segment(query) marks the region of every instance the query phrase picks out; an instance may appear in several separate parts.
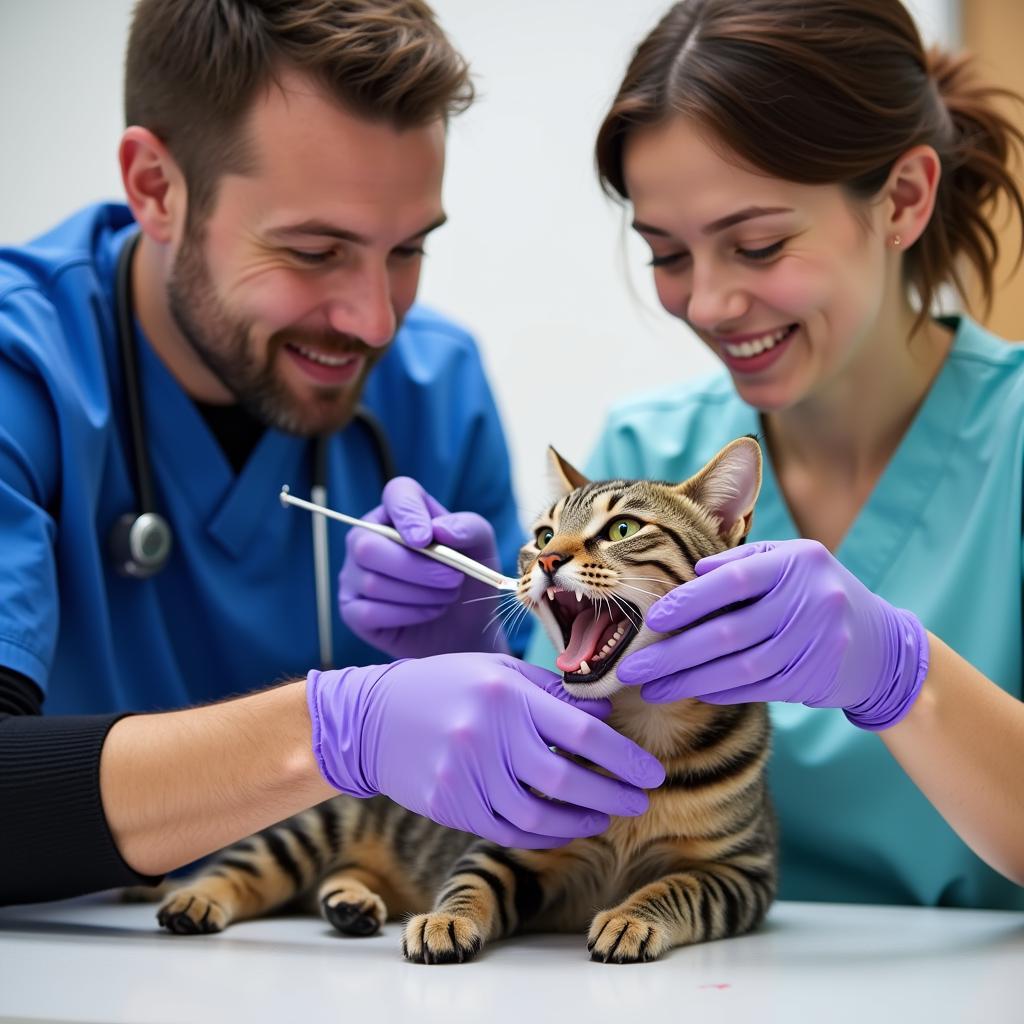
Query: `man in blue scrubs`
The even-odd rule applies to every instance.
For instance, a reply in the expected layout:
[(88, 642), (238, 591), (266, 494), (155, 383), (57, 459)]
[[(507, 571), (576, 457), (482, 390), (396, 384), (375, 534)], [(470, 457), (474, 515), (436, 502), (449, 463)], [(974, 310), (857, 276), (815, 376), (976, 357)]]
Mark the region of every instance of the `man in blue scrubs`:
[[(27, 246), (0, 251), (0, 807), (7, 836), (0, 902), (49, 898), (153, 877), (334, 794), (383, 792), (428, 813), (432, 769), (450, 731), (444, 707), (423, 699), (435, 680), (482, 717), (477, 679), (520, 695), (523, 721), (503, 720), (450, 782), (467, 815), (450, 824), (542, 846), (603, 830), (611, 813), (640, 813), (643, 800), (631, 784), (550, 793), (566, 803), (541, 802), (521, 788), (516, 760), (550, 752), (533, 724), (548, 714), (586, 726), (578, 752), (642, 786), (653, 781), (627, 766), (640, 752), (567, 699), (552, 676), (495, 653), (406, 662), (393, 672), (355, 668), (406, 654), (442, 655), (458, 630), (439, 628), (428, 647), (373, 649), (335, 621), (334, 659), (346, 672), (311, 673), (309, 704), (302, 679), (250, 697), (171, 714), (121, 717), (125, 711), (169, 711), (305, 676), (319, 659), (311, 518), (280, 507), (278, 490), (309, 494), (320, 437), (329, 503), (362, 514), (378, 503), (389, 470), (373, 424), (380, 424), (397, 471), (420, 482), (424, 510), (458, 510), (480, 529), (508, 572), (520, 542), (505, 443), (474, 341), (445, 318), (413, 306), (426, 236), (444, 221), (441, 198), (446, 120), (471, 98), (467, 70), (421, 1), (331, 7), (303, 0), (269, 10), (247, 0), (141, 0), (133, 24), (126, 69), (127, 124), (118, 153), (128, 204), (84, 208)], [(109, 544), (119, 518), (140, 510), (138, 448), (148, 461), (155, 508), (174, 530), (166, 567), (147, 579), (120, 574)], [(411, 710), (423, 747), (360, 733), (360, 718), (385, 690), (395, 716)], [(376, 787), (369, 765), (396, 765), (404, 781), (396, 791)], [(119, 343), (118, 313), (130, 308), (127, 346), (139, 363), (134, 385)], [(344, 532), (331, 526), (331, 579), (341, 570)], [(479, 614), (448, 587), (449, 620)], [(502, 815), (499, 788), (523, 813), (524, 830), (509, 831), (519, 810)], [(142, 432), (130, 428), (128, 396), (140, 399)], [(435, 564), (418, 558), (416, 571), (428, 586)], [(115, 277), (123, 255), (128, 282), (119, 295)]]

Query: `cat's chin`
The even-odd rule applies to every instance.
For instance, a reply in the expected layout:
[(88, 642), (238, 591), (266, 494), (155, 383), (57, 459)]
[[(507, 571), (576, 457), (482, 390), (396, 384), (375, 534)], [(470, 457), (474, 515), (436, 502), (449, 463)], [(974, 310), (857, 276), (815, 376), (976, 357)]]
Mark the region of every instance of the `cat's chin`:
[(570, 696), (580, 699), (598, 699), (611, 697), (625, 688), (623, 684), (619, 682), (613, 669), (606, 675), (595, 681), (583, 683), (577, 683), (571, 682), (569, 677), (563, 675), (563, 687)]

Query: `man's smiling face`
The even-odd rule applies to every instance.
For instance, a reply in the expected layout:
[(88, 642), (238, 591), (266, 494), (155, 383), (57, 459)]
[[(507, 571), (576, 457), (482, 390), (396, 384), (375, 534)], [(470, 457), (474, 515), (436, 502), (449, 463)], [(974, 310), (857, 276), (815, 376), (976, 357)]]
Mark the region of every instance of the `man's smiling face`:
[(444, 221), (441, 197), (444, 166), (445, 127), (443, 121), (401, 130), (383, 122), (367, 121), (345, 110), (300, 75), (285, 73), (256, 100), (243, 128), (254, 162), (249, 173), (223, 175), (209, 216), (187, 230), (175, 255), (168, 283), (169, 304), (176, 325), (209, 369), (241, 403), (277, 429), (307, 435), (336, 430), (350, 419), (369, 371), (385, 352), (417, 293), (425, 236)]

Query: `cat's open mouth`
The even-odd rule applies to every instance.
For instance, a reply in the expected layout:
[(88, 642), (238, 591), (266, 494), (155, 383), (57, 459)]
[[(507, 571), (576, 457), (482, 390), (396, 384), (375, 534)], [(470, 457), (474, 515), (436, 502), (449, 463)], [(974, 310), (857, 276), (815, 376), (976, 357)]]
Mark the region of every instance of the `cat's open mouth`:
[(578, 591), (566, 590), (558, 586), (548, 587), (543, 600), (544, 605), (551, 611), (562, 635), (563, 649), (556, 659), (556, 666), (563, 671), (565, 681), (575, 684), (595, 682), (604, 676), (627, 647), (637, 632), (636, 623), (642, 622), (643, 615), (635, 605), (618, 597), (614, 601), (605, 599), (596, 601)]

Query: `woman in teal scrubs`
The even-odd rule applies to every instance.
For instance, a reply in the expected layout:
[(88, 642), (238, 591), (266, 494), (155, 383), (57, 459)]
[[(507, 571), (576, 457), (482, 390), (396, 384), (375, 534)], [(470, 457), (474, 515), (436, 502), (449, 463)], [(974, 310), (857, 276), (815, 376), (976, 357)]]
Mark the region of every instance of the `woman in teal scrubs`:
[[(775, 730), (772, 783), (782, 834), (782, 896), (801, 899), (1024, 908), (1024, 708), (1022, 704), (1022, 466), (1024, 462), (1024, 349), (995, 338), (965, 316), (939, 320), (920, 313), (968, 264), (989, 291), (997, 247), (985, 219), (986, 201), (1001, 193), (1017, 215), (1024, 211), (1005, 162), (1021, 136), (993, 107), (961, 59), (923, 51), (913, 21), (897, 0), (849, 0), (809, 6), (804, 0), (686, 0), (675, 5), (639, 47), (598, 137), (598, 167), (605, 186), (631, 205), (635, 228), (650, 245), (656, 288), (664, 309), (687, 324), (724, 364), (714, 376), (620, 404), (612, 414), (589, 465), (590, 476), (683, 480), (739, 434), (757, 434), (766, 455), (763, 485), (746, 545), (697, 564), (697, 576), (647, 610), (651, 627), (673, 635), (621, 661), (617, 676), (650, 700), (771, 701)], [(743, 606), (685, 628), (741, 599)]]

